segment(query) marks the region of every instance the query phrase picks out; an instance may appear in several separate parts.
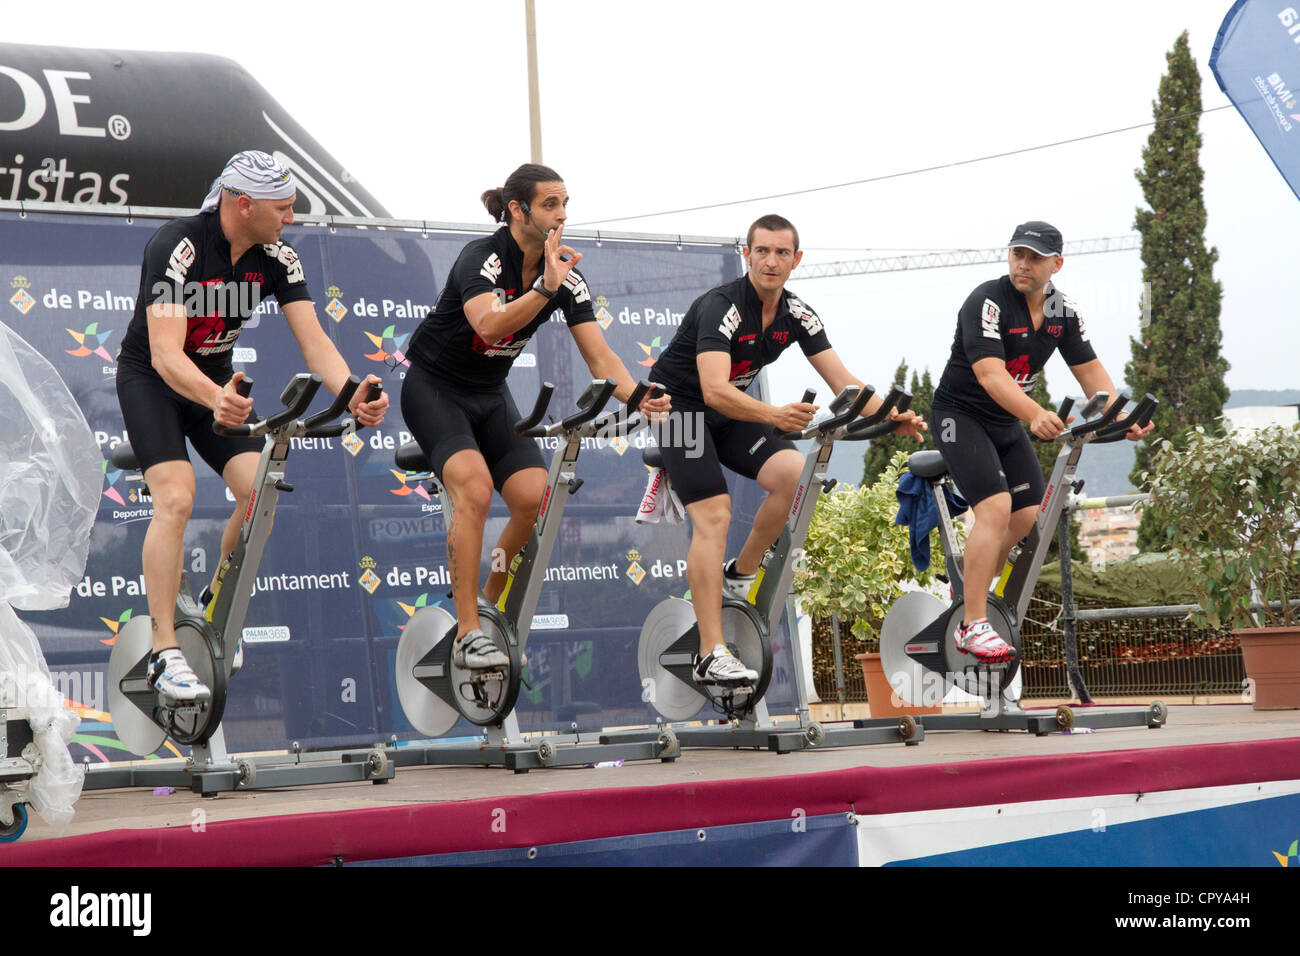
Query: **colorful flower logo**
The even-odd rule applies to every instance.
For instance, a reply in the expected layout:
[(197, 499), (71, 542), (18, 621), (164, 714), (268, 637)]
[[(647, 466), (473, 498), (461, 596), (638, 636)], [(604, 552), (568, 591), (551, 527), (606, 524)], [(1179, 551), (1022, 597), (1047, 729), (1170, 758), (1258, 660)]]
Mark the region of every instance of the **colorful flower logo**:
[(657, 335), (649, 345), (638, 342), (637, 344), (646, 354), (646, 358), (638, 361), (638, 365), (649, 367), (654, 365), (658, 355), (662, 352), (661, 337)]
[(1281, 866), (1287, 867), (1292, 859), (1300, 859), (1300, 853), (1297, 852), (1300, 850), (1300, 840), (1293, 842), (1285, 855), (1272, 850), (1273, 854)]
[(97, 322), (91, 322), (83, 332), (77, 332), (71, 329), (65, 329), (78, 344), (79, 348), (75, 350), (64, 350), (71, 356), (82, 357), (92, 354), (97, 355), (112, 363), (113, 357), (102, 347), (112, 333), (112, 329), (99, 332)]
[(133, 614), (133, 609), (128, 608), (119, 615), (118, 619), (114, 620), (102, 617), (99, 618), (110, 630), (114, 636), (108, 639), (101, 639), (101, 643), (112, 647), (115, 643), (121, 627), (127, 623), (131, 618)]
[(389, 469), (393, 476), (401, 482), (401, 487), (389, 489), (393, 495), (404, 496), (414, 493), (426, 500), (430, 500), (431, 496), (424, 484), (417, 481), (413, 487), (406, 483), (411, 479), (411, 474), (397, 469)]
[(363, 332), (379, 350), (364, 356), (369, 359), (394, 365), (400, 364), (409, 367), (409, 363), (402, 350), (411, 333), (405, 333), (399, 336), (395, 332), (395, 325), (389, 325), (378, 335), (368, 332)]
[(121, 469), (111, 469), (110, 463), (106, 458), (102, 464), (102, 468), (107, 484), (107, 486), (103, 492), (103, 496), (109, 498), (120, 505), (125, 506), (125, 502), (121, 495), (114, 486), (117, 480), (123, 473)]
[[(408, 620), (418, 611), (427, 606), (431, 606), (429, 600), (429, 594), (426, 592), (420, 594), (413, 604), (409, 604), (399, 601), (396, 602), (401, 609), (405, 612)], [(441, 600), (432, 601), (432, 606), (437, 606), (441, 605)], [(405, 625), (399, 625), (398, 629), (403, 630)]]

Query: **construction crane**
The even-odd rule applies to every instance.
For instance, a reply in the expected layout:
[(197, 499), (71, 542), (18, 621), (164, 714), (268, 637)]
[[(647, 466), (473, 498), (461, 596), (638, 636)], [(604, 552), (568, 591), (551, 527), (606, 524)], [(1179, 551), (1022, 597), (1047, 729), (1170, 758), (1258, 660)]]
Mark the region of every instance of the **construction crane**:
[[(791, 278), (799, 280), (898, 271), (943, 268), (1004, 262), (1007, 254), (1007, 246), (993, 248), (936, 252), (824, 263), (800, 264)], [(1065, 243), (1064, 255), (1071, 256), (1139, 250), (1142, 238), (1134, 233), (1126, 236), (1080, 240)]]

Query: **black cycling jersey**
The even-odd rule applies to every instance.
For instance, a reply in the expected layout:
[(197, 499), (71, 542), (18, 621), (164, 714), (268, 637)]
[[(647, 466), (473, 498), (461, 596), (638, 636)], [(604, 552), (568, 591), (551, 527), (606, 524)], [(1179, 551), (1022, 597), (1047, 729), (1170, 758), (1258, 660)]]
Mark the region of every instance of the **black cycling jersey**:
[(251, 247), (234, 266), (230, 261), (231, 247), (221, 228), (217, 209), (164, 224), (146, 245), (142, 267), (141, 284), (134, 314), (123, 339), (119, 357), (145, 370), (152, 370), (146, 311), (152, 304), (184, 304), (188, 318), (184, 352), (212, 380), (224, 383), (231, 375), (231, 353), (244, 323), (264, 299), (274, 294), (281, 307), (291, 302), (310, 301), (302, 264), (295, 250), (285, 241)]
[(587, 284), (577, 269), (571, 270), (563, 284), (526, 326), (496, 342), (488, 343), (477, 334), (465, 316), (464, 303), (487, 292), (496, 295), (503, 304), (529, 292), (523, 285), (523, 253), (505, 225), (492, 234), (470, 242), (458, 256), (435, 306), (414, 333), (406, 353), (408, 360), (448, 382), (474, 389), (491, 389), (505, 381), (512, 365), (535, 332), (559, 309), (570, 327), (596, 320)]
[(748, 276), (744, 275), (734, 281), (710, 290), (692, 303), (672, 340), (656, 361), (649, 374), (651, 380), (662, 384), (669, 395), (679, 395), (704, 403), (696, 358), (699, 353), (714, 351), (728, 352), (731, 358), (730, 383), (741, 390), (747, 389), (762, 368), (776, 360), (784, 350), (797, 341), (806, 356), (812, 356), (831, 347), (820, 318), (811, 308), (787, 290), (783, 290), (780, 307), (774, 320), (765, 331), (762, 326), (762, 303)]
[(1075, 303), (1049, 283), (1042, 326), (1035, 331), (1027, 302), (1007, 274), (976, 287), (960, 309), (951, 355), (933, 399), (996, 423), (1016, 422), (1016, 417), (1002, 407), (981, 386), (973, 370), (974, 363), (989, 356), (1004, 361), (1007, 371), (1024, 391), (1030, 390), (1052, 353), (1058, 348), (1069, 366), (1081, 365), (1096, 358)]

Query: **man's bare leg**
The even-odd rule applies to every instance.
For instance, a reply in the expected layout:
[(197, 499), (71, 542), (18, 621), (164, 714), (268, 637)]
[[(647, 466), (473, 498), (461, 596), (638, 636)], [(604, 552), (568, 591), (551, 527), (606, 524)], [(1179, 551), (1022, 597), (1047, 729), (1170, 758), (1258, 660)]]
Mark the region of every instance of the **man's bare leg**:
[(768, 494), (756, 513), (750, 534), (735, 561), (735, 571), (742, 575), (751, 575), (756, 573), (766, 551), (778, 538), (789, 514), (802, 472), (804, 458), (797, 450), (787, 449), (774, 455), (766, 461), (758, 473), (757, 482)]
[(466, 449), (453, 454), (445, 463), (440, 478), (452, 505), (452, 519), (449, 524), (447, 537), (448, 565), (458, 626), (458, 637), (480, 627), (477, 602), (483, 535), (494, 488), (489, 470), (481, 453), (475, 449)]
[(509, 564), (528, 540), (537, 519), (537, 514), (546, 485), (547, 471), (541, 468), (527, 468), (513, 474), (504, 483), (501, 494), (510, 512), (510, 517), (498, 540), (492, 556), (491, 571), (484, 587), (484, 595), (494, 604), (502, 593), (508, 576)]
[(153, 649), (155, 653), (177, 646), (173, 625), (176, 601), (180, 585), (185, 529), (192, 511), (195, 489), (195, 479), (192, 465), (187, 460), (173, 460), (153, 465), (143, 474), (152, 500), (154, 513), (146, 532), (142, 553), (142, 567), (152, 628)]
[(725, 493), (685, 505), (691, 524), (691, 540), (687, 557), (687, 579), (690, 589), (700, 637), (699, 651), (702, 657), (710, 653), (717, 644), (724, 643), (721, 630), (722, 567), (725, 557), (726, 537), (730, 522), (730, 497)]
[(1000, 551), (1010, 532), (1010, 493), (999, 493), (986, 498), (974, 505), (975, 523), (967, 539), (964, 554), (964, 625), (987, 616), (988, 589), (1005, 560), (1005, 553)]
[[(248, 508), (253, 484), (260, 458), (260, 453), (246, 452), (234, 456), (227, 463), (221, 475), (235, 500), (235, 506), (230, 518), (224, 527), (217, 564), (218, 571), (222, 562), (234, 550), (241, 532), (244, 516)], [(210, 591), (216, 579), (216, 569), (209, 587)]]

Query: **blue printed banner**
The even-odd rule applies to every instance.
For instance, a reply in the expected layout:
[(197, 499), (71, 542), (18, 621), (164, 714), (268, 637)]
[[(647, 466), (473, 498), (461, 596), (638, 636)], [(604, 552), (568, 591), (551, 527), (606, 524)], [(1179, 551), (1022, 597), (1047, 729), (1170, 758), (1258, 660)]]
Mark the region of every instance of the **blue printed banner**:
[[(361, 746), (392, 735), (417, 737), (402, 715), (393, 680), (396, 646), (406, 621), (419, 606), (449, 601), (444, 526), (439, 504), (394, 466), (393, 451), (408, 439), (399, 404), (409, 338), (427, 312), (459, 251), (474, 235), (295, 226), (285, 232), (301, 256), (319, 319), (355, 373), (380, 375), (393, 403), (387, 421), (347, 447), (338, 438), (296, 441), (285, 470), (295, 493), (282, 496), (246, 622), (246, 665), (233, 683), (224, 724), (231, 751), (278, 749), (297, 739), (306, 747)], [(152, 508), (145, 486), (108, 464), (109, 450), (126, 438), (115, 389), (117, 353), (138, 293), (143, 250), (159, 220), (0, 212), (0, 245), (11, 252), (0, 269), (8, 324), (53, 362), (80, 405), (103, 450), (105, 479), (86, 572), (65, 610), (27, 614), (66, 696), (80, 707), (84, 718), (75, 758), (129, 759), (112, 731), (104, 687), (106, 664), (118, 630), (134, 615), (147, 613), (139, 556)], [(524, 730), (653, 723), (657, 715), (643, 699), (636, 654), (640, 623), (660, 599), (685, 594), (686, 526), (639, 526), (633, 522), (647, 476), (634, 436), (626, 447), (595, 441), (578, 460), (583, 489), (569, 500), (528, 645), (528, 682), (517, 707)], [(740, 261), (732, 245), (576, 241), (606, 340), (635, 376), (644, 377), (698, 295), (739, 275)], [(509, 383), (519, 407), (529, 407), (542, 380), (556, 384), (551, 414), (565, 414), (591, 377), (562, 320), (540, 329), (515, 365)], [(234, 354), (235, 367), (255, 379), (254, 402), (263, 415), (304, 361), (272, 298), (245, 327)], [(198, 492), (185, 543), (186, 567), (197, 588), (214, 572), (221, 530), (233, 510), (223, 482), (194, 455)], [(733, 478), (733, 551), (742, 541), (761, 498), (756, 484)], [(787, 651), (773, 680), (773, 707), (792, 694)], [(508, 513), (498, 499), (490, 513), (486, 551)], [(790, 646), (784, 628), (774, 639), (779, 650)]]
[(1221, 88), (1243, 117), (1296, 195), (1300, 198), (1300, 99), (1295, 91), (1300, 90), (1300, 8), (1261, 0), (1238, 0), (1226, 16), (1216, 38), (1209, 64)]

